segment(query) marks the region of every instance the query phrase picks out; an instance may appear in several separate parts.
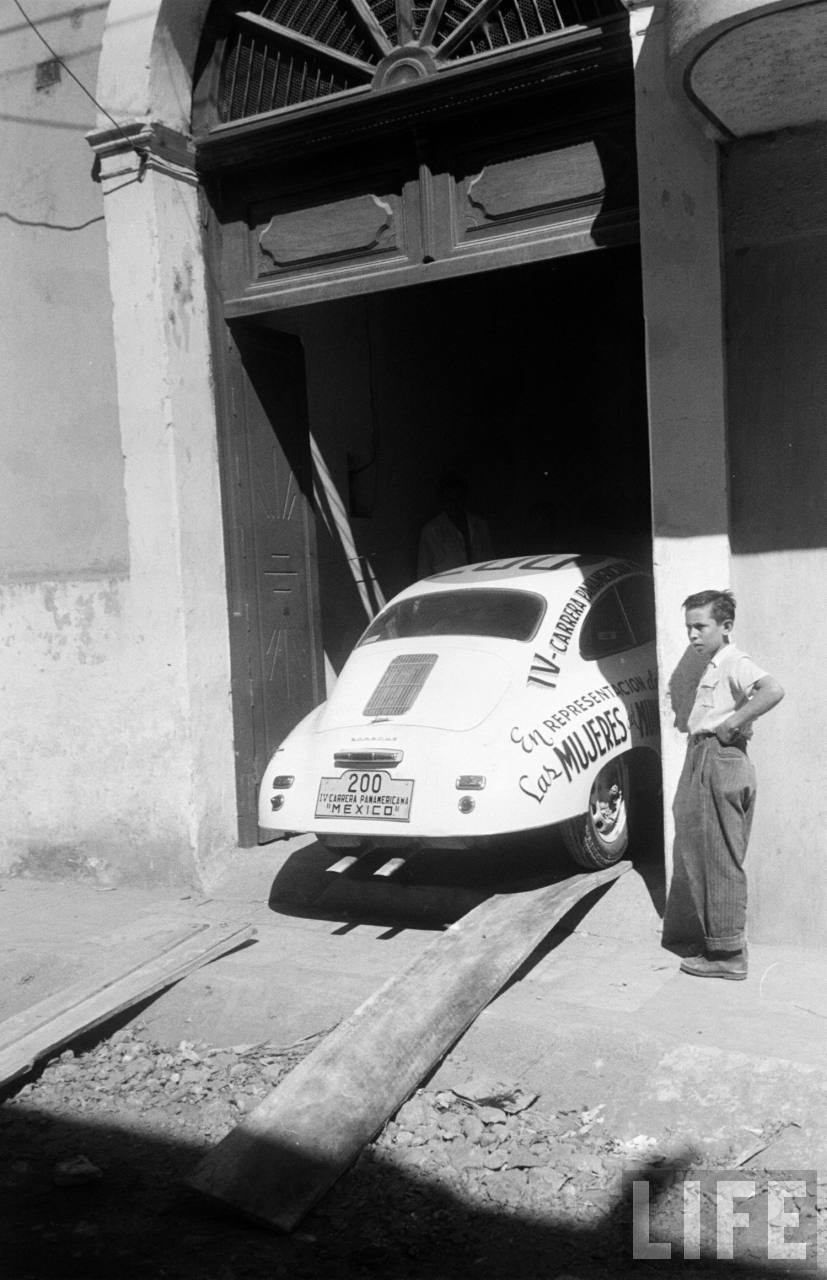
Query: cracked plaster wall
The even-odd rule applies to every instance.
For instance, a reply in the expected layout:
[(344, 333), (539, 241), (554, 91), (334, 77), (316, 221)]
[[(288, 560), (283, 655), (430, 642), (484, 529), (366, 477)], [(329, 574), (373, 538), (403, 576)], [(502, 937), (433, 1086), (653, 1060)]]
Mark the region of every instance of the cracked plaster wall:
[(192, 874), (180, 852), (189, 843), (189, 815), (180, 800), (187, 788), (179, 747), (186, 730), (185, 709), (177, 693), (168, 655), (135, 616), (128, 579), (116, 577), (8, 583), (0, 587), (0, 653), (2, 662), (4, 710), (3, 787), (0, 809), (2, 833), (2, 866), (49, 877), (58, 875), (148, 884), (187, 880)]
[[(0, 763), (0, 870), (146, 884), (195, 882), (236, 846), (226, 607), (202, 281), (196, 275), (198, 246), (188, 194), (186, 245), (172, 224), (155, 269), (143, 270), (135, 259), (156, 195), (128, 171), (105, 186), (91, 182), (92, 155), (84, 136), (96, 123), (95, 108), (63, 67), (48, 89), (36, 89), (37, 67), (52, 56), (18, 14), (9, 9), (0, 23), (0, 108), (5, 116), (0, 148), (0, 248), (7, 305), (0, 337), (0, 420), (0, 686), (4, 723)], [(69, 10), (52, 2), (32, 16), (71, 71), (94, 93), (107, 6), (89, 2)], [(116, 220), (121, 236), (120, 270), (134, 278), (115, 334), (104, 212), (121, 200)], [(146, 14), (143, 9), (117, 25), (129, 43)], [(124, 355), (139, 345), (140, 358), (124, 370)]]
[[(56, 71), (60, 79), (40, 89), (36, 85), (51, 54), (10, 6), (0, 29), (0, 95), (4, 123), (0, 138), (0, 257), (6, 305), (0, 336), (3, 370), (0, 386), (0, 571), (2, 579), (64, 577), (71, 574), (124, 572), (129, 562), (112, 343), (111, 311), (101, 188), (90, 181), (90, 157), (83, 133), (94, 124), (94, 108), (63, 68)], [(38, 15), (44, 34), (81, 82), (94, 84), (103, 16), (99, 6), (86, 4), (61, 18)]]

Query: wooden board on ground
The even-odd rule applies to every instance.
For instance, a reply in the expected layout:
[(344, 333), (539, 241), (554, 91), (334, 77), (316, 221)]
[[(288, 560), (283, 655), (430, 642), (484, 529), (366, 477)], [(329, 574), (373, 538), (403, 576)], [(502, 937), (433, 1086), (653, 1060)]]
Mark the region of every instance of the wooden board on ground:
[(144, 937), (126, 962), (121, 949), (110, 972), (102, 977), (99, 969), (94, 978), (82, 980), (0, 1023), (0, 1085), (4, 1085), (30, 1069), (37, 1060), (65, 1046), (68, 1042), (142, 1000), (175, 983), (191, 971), (243, 943), (254, 935), (256, 929), (250, 924), (197, 922), (183, 924), (179, 917), (167, 924), (167, 935), (161, 947)]
[(392, 978), (331, 1033), (270, 1095), (203, 1160), (188, 1183), (195, 1189), (274, 1229), (291, 1230), (353, 1161), (561, 919), (584, 896), (619, 877), (631, 864), (624, 862), (602, 871), (578, 874), (562, 882), (521, 893), (496, 895), (448, 928), (402, 973)]

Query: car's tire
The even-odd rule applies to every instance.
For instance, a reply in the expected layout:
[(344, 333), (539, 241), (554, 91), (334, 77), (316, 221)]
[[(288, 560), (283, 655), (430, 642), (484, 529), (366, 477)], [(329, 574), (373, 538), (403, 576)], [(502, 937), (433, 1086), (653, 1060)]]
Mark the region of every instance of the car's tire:
[(587, 812), (561, 824), (563, 838), (572, 857), (581, 866), (591, 869), (601, 869), (611, 866), (623, 857), (629, 846), (630, 781), (628, 762), (621, 756), (607, 763), (600, 772), (592, 785)]

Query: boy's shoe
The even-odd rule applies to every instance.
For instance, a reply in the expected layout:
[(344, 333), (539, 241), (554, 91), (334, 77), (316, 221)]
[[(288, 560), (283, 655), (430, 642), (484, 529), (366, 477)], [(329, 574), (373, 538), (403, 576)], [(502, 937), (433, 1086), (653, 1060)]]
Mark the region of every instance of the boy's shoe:
[(741, 951), (711, 951), (699, 956), (686, 958), (681, 962), (680, 971), (695, 976), (719, 978), (729, 980), (745, 980), (748, 972), (747, 950), (745, 946)]

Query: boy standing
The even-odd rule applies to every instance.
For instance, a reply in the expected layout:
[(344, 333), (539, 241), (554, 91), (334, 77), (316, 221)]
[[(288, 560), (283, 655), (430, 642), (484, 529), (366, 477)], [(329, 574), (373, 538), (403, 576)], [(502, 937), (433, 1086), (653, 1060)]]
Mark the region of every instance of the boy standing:
[(688, 721), (689, 736), (686, 759), (675, 798), (675, 852), (683, 861), (692, 902), (704, 929), (704, 953), (681, 961), (681, 971), (697, 976), (739, 980), (747, 977), (746, 917), (747, 885), (744, 864), (752, 820), (756, 788), (754, 768), (746, 753), (753, 722), (777, 704), (785, 696), (782, 686), (729, 641), (735, 618), (735, 599), (730, 591), (707, 590), (687, 597), (683, 605), (689, 645), (706, 661)]

